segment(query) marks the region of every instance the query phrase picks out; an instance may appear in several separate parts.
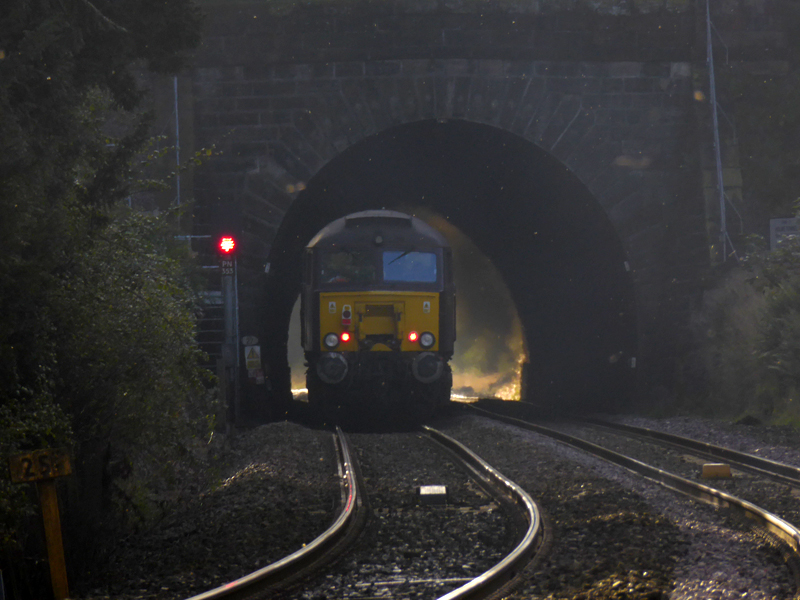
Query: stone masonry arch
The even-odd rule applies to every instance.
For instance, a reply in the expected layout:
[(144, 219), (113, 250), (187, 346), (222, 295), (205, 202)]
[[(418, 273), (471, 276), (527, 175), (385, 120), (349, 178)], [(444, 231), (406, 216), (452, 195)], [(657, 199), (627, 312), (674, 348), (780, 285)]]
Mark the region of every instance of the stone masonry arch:
[[(291, 288), (290, 263), (283, 261), (305, 234), (301, 224), (348, 205), (348, 195), (362, 196), (368, 185), (336, 180), (337, 189), (323, 185), (339, 167), (367, 173), (369, 165), (359, 165), (365, 149), (413, 146), (413, 136), (441, 135), (435, 146), (448, 155), (448, 143), (489, 144), (518, 173), (533, 169), (537, 176), (518, 180), (518, 193), (536, 195), (531, 182), (550, 188), (550, 205), (557, 206), (559, 184), (575, 197), (560, 203), (573, 211), (574, 223), (602, 237), (603, 265), (624, 270), (634, 308), (635, 342), (622, 344), (636, 363), (642, 392), (670, 388), (682, 329), (703, 268), (708, 264), (706, 221), (693, 81), (695, 14), (684, 2), (664, 1), (593, 10), (583, 1), (579, 10), (496, 11), (488, 15), (439, 7), (415, 16), (397, 5), (359, 9), (299, 8), (287, 15), (273, 14), (266, 4), (219, 2), (190, 76), (194, 147), (214, 147), (223, 153), (194, 174), (195, 234), (213, 233), (221, 227), (241, 231), (240, 280), (241, 326), (244, 334), (257, 332), (272, 345), (276, 389), (284, 393), (279, 355), (286, 338), (264, 305), (283, 291), (273, 288), (278, 280)], [(567, 246), (554, 260), (574, 266)], [(508, 174), (500, 158), (490, 170)], [(476, 146), (473, 154), (488, 163), (490, 158)], [(584, 262), (591, 261), (591, 248), (583, 245)], [(578, 247), (584, 241), (570, 224)], [(517, 155), (504, 154), (505, 147), (514, 147)]]
[(634, 378), (629, 361), (638, 354), (637, 327), (634, 286), (621, 242), (602, 208), (583, 185), (558, 160), (522, 138), (493, 127), (460, 120), (422, 120), (386, 130), (349, 148), (317, 173), (287, 211), (270, 255), (269, 284), (260, 307), (265, 317), (264, 340), (273, 340), (269, 355), (274, 376), (288, 386), (285, 344), (289, 317), (300, 287), (299, 262), (302, 249), (316, 231), (333, 219), (358, 210), (381, 207), (411, 211), (421, 208), (440, 214), (472, 239), (493, 262), (505, 279), (517, 304), (531, 358), (528, 380), (528, 399), (550, 406), (557, 402), (576, 411), (590, 406), (618, 407), (633, 394)]

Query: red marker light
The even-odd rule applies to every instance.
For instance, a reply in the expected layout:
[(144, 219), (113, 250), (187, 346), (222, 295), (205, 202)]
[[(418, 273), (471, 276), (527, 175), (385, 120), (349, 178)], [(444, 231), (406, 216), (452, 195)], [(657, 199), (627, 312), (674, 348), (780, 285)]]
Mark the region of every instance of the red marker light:
[(236, 244), (234, 238), (229, 236), (225, 236), (220, 239), (218, 247), (220, 251), (225, 254), (231, 254), (235, 248)]
[(351, 336), (350, 336), (349, 332), (343, 332), (340, 336), (340, 340), (344, 343), (350, 341)]
[(417, 332), (413, 331), (408, 334), (408, 338), (409, 342), (416, 342), (418, 338), (418, 336)]

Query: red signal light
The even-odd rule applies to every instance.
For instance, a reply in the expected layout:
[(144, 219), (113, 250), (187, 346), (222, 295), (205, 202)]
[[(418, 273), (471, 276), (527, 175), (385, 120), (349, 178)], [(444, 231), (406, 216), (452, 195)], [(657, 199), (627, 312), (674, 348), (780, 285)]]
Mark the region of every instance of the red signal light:
[(236, 243), (233, 237), (229, 236), (224, 236), (220, 238), (218, 246), (219, 250), (224, 254), (231, 254), (236, 247)]
[(414, 331), (410, 331), (412, 332), (409, 332), (408, 337), (409, 342), (416, 342), (418, 338), (418, 333)]
[(340, 338), (341, 342), (345, 343), (349, 341), (351, 337), (349, 333), (345, 331), (341, 333)]

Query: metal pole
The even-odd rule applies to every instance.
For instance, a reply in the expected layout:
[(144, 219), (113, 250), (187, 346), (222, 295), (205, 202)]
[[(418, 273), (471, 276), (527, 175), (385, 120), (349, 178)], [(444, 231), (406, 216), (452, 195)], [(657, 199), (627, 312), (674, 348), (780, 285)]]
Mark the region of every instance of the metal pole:
[(174, 83), (174, 103), (175, 125), (175, 136), (176, 140), (175, 144), (176, 150), (176, 204), (180, 207), (181, 201), (180, 174), (180, 142), (179, 119), (178, 94), (178, 85), (177, 76), (173, 77)]
[(711, 28), (710, 5), (710, 0), (707, 0), (706, 6), (707, 10), (707, 59), (709, 71), (710, 89), (710, 99), (712, 111), (714, 142), (720, 213), (720, 241), (722, 245), (722, 260), (726, 262), (727, 254), (727, 245), (728, 241), (726, 209), (722, 168), (720, 140), (717, 107)]
[(236, 352), (235, 367), (234, 390), (235, 417), (238, 421), (241, 407), (240, 404), (241, 400), (240, 393), (240, 376), (241, 368), (240, 370), (242, 347), (240, 341), (239, 310), (238, 283), (238, 260), (234, 256), (234, 287), (233, 291), (234, 297), (234, 336)]
[(236, 304), (234, 280), (234, 275), (222, 275), (222, 285), (224, 305), (225, 333), (224, 355), (226, 371), (229, 373), (228, 382), (234, 384), (234, 389), (231, 400), (233, 401), (232, 419), (235, 425), (238, 418), (238, 405), (236, 393), (236, 372), (238, 361), (238, 352), (236, 314)]

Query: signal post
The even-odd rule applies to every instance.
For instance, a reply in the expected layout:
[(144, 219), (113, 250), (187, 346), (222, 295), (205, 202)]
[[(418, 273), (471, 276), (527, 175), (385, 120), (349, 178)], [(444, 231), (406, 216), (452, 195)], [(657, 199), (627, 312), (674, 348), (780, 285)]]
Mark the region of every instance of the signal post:
[[(219, 238), (217, 246), (221, 276), (221, 283), (224, 309), (225, 339), (223, 346), (223, 359), (225, 370), (227, 374), (226, 381), (233, 383), (232, 405), (233, 409), (232, 420), (235, 425), (240, 415), (239, 342), (238, 289), (236, 251), (236, 239), (230, 235), (224, 235)], [(224, 385), (224, 391), (227, 401), (228, 391), (228, 386)]]

